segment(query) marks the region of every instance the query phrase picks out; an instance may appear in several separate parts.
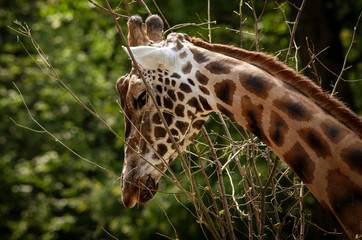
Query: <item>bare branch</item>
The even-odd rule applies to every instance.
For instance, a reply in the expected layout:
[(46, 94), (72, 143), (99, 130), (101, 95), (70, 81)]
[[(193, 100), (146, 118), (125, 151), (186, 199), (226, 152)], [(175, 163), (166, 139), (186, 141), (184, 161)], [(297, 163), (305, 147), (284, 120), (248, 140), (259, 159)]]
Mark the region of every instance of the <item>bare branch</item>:
[(298, 8), (298, 12), (295, 20), (293, 25), (293, 29), (292, 30), (290, 39), (289, 44), (287, 55), (286, 54), (285, 64), (288, 64), (292, 49), (295, 36), (296, 31), (299, 21), (302, 11), (305, 5), (306, 0), (303, 0), (300, 7)]
[(362, 14), (362, 12), (361, 12), (358, 18), (355, 26), (354, 29), (350, 45), (345, 56), (342, 68), (340, 73), (338, 77), (331, 93), (332, 97), (334, 95), (337, 88), (338, 84), (340, 81), (343, 74), (346, 69), (347, 68), (345, 68), (348, 57), (349, 54), (352, 48), (354, 42), (355, 36), (359, 22), (360, 22)]
[[(33, 116), (21, 92), (17, 85), (14, 82), (13, 84), (17, 90), (23, 103), (26, 108), (28, 114), (32, 121), (42, 129), (42, 131), (36, 131), (35, 129), (36, 132), (45, 133), (49, 135), (57, 142), (58, 142), (64, 147), (76, 156), (84, 161), (85, 161), (95, 166), (112, 175), (115, 177), (119, 178), (119, 176), (118, 175), (103, 167), (98, 164), (91, 161), (83, 157), (77, 153), (65, 144), (58, 138), (41, 125)], [(26, 129), (32, 130), (34, 129), (27, 128)], [(16, 124), (19, 126), (22, 126), (18, 124)]]
[[(109, 14), (109, 10), (103, 7), (96, 3), (92, 0), (88, 0), (88, 2), (89, 2), (95, 6), (103, 11), (108, 12)], [(129, 17), (125, 15), (117, 14), (119, 13), (114, 13), (116, 16), (124, 19), (128, 19)]]
[(197, 24), (195, 23), (184, 23), (175, 25), (172, 27), (168, 29), (164, 32), (165, 34), (171, 31), (189, 26), (195, 26), (199, 27), (203, 25), (216, 24), (216, 21), (212, 21), (210, 22), (206, 22)]

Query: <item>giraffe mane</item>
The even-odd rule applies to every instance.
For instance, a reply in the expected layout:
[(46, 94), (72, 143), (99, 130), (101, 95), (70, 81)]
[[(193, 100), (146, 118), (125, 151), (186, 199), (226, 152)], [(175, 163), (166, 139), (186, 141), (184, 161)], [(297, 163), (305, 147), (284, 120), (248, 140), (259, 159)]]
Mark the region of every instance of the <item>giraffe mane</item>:
[(283, 63), (264, 53), (249, 51), (243, 49), (220, 44), (212, 44), (205, 42), (198, 38), (190, 37), (186, 35), (186, 39), (193, 44), (199, 47), (247, 62), (257, 67), (262, 69), (272, 75), (291, 85), (310, 98), (323, 109), (356, 133), (362, 139), (362, 119), (337, 99), (324, 91), (310, 79), (305, 76), (301, 75), (294, 70)]

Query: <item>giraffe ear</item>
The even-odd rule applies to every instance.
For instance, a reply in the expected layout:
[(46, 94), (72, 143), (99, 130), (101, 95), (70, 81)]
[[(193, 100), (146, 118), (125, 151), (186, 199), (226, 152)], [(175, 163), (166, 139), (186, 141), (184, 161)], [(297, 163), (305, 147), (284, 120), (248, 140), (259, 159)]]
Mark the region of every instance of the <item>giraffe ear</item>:
[[(140, 64), (143, 68), (153, 70), (159, 68), (164, 68), (171, 71), (175, 69), (176, 65), (176, 55), (174, 51), (173, 51), (169, 48), (162, 48), (147, 46), (139, 46), (135, 47), (130, 47), (131, 51), (132, 52), (134, 57), (138, 64)], [(127, 48), (123, 46), (124, 51), (129, 55)]]

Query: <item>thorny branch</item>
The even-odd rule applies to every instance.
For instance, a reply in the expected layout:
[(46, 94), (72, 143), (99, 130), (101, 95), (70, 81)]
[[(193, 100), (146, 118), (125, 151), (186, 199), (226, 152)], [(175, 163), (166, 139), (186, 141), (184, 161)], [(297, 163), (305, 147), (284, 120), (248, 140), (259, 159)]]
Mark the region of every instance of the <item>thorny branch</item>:
[(360, 22), (362, 14), (362, 12), (361, 12), (358, 18), (355, 26), (354, 29), (350, 45), (345, 56), (343, 64), (342, 69), (338, 77), (331, 93), (332, 97), (334, 95), (338, 85), (339, 81), (340, 81), (342, 76), (346, 69), (347, 68), (345, 68), (348, 57), (349, 54), (351, 50), (354, 43), (355, 36), (359, 22)]

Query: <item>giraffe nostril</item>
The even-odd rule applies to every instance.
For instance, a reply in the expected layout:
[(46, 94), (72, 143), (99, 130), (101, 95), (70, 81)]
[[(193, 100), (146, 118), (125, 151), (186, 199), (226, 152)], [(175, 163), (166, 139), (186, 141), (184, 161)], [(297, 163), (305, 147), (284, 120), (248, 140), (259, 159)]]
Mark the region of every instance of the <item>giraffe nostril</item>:
[(125, 207), (129, 208), (133, 208), (136, 205), (137, 201), (137, 195), (133, 194), (123, 194), (122, 199), (122, 201)]
[(125, 207), (129, 208), (133, 208), (136, 205), (139, 193), (139, 188), (135, 186), (130, 186), (132, 187), (127, 186), (127, 187), (122, 189), (122, 201)]

